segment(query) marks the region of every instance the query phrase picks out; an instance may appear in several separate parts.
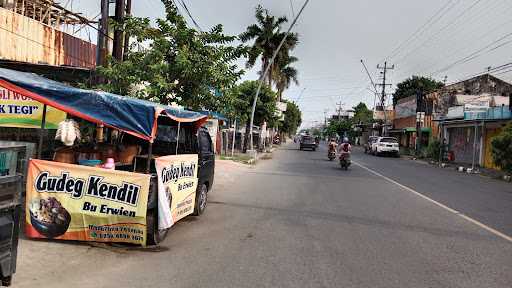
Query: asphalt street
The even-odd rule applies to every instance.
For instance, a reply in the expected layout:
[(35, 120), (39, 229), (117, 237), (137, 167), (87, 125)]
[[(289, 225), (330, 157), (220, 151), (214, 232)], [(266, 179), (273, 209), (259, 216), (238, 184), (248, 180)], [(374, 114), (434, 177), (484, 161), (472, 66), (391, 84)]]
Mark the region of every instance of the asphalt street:
[[(512, 243), (452, 212), (358, 165), (367, 167), (504, 233), (511, 233), (511, 185), (477, 176), (459, 174), (408, 160), (368, 156), (356, 151), (352, 157), (356, 164), (347, 171), (341, 170), (337, 162), (327, 160), (325, 149), (314, 152), (298, 150), (294, 143), (289, 143), (274, 153), (273, 159), (261, 161), (253, 168), (242, 168), (230, 171), (217, 169), (216, 176), (219, 180), (209, 197), (209, 207), (201, 218), (190, 217), (174, 226), (160, 248), (153, 251), (103, 249), (59, 243), (60, 249), (44, 253), (48, 257), (60, 257), (61, 265), (55, 267), (20, 250), (24, 261), (34, 259), (30, 266), (19, 267), (18, 287), (83, 287), (409, 287), (512, 287)], [(46, 245), (50, 244), (25, 240), (23, 246)], [(56, 271), (47, 276), (45, 271)]]

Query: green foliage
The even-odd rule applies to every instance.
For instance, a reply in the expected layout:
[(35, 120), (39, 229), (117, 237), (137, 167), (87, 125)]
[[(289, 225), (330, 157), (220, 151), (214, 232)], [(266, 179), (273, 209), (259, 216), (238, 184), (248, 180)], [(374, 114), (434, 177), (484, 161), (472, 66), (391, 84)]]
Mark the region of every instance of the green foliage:
[(359, 104), (354, 107), (353, 106), (354, 111), (354, 115), (353, 120), (352, 118), (353, 123), (361, 124), (365, 124), (370, 123), (373, 121), (373, 111), (368, 109), (366, 105), (362, 102), (359, 103)]
[(287, 100), (287, 109), (284, 113), (284, 121), (282, 125), (281, 130), (290, 135), (291, 135), (295, 134), (298, 128), (301, 124), (302, 123), (301, 112), (298, 106), (298, 105), (293, 102), (288, 102)]
[(397, 83), (397, 88), (393, 96), (393, 104), (396, 105), (399, 99), (400, 99), (416, 95), (418, 91), (421, 91), (424, 95), (441, 88), (445, 85), (444, 84), (431, 78), (420, 76), (413, 76), (405, 80), (398, 84)]
[(321, 137), (322, 135), (322, 131), (320, 129), (316, 128), (312, 128), (310, 129), (309, 130), (309, 134), (315, 137)]
[(155, 27), (151, 27), (149, 19), (145, 18), (130, 17), (123, 24), (123, 28), (130, 36), (130, 48), (126, 53), (124, 62), (110, 58), (106, 67), (98, 67), (98, 75), (106, 79), (106, 83), (99, 86), (103, 90), (123, 95), (128, 95), (164, 104), (176, 103), (192, 109), (206, 109), (224, 112), (226, 100), (225, 92), (234, 86), (244, 72), (236, 66), (236, 61), (247, 53), (247, 49), (244, 45), (233, 46), (236, 37), (225, 35), (221, 25), (214, 26), (210, 31), (200, 32), (187, 26), (186, 22), (178, 12), (172, 1), (168, 0), (163, 0), (166, 11), (166, 19), (157, 19)]
[(346, 135), (350, 138), (352, 138), (355, 136), (355, 132), (353, 128), (352, 127), (353, 123), (350, 118), (350, 120), (332, 121), (330, 122), (325, 131), (326, 135), (331, 137), (337, 135), (341, 137), (345, 135)]
[[(267, 9), (262, 8), (259, 4), (256, 8), (255, 15), (257, 23), (248, 26), (244, 32), (239, 35), (239, 39), (245, 43), (254, 40), (248, 52), (247, 68), (252, 68), (255, 64), (256, 60), (261, 56), (262, 67), (260, 73), (263, 73), (279, 44), (287, 33), (282, 31), (281, 30), (281, 26), (288, 21), (286, 17), (276, 17), (271, 15)], [(271, 86), (272, 82), (277, 78), (273, 75), (275, 71), (279, 71), (279, 63), (286, 62), (286, 59), (290, 50), (294, 49), (298, 41), (298, 35), (295, 33), (291, 33), (286, 39), (277, 57), (266, 78), (268, 86)]]
[[(240, 119), (241, 122), (249, 122), (253, 101), (259, 82), (257, 81), (246, 81), (232, 88), (229, 93), (230, 103), (225, 103), (233, 109), (229, 114)], [(276, 94), (268, 86), (263, 85), (260, 91), (256, 107), (254, 119), (255, 125), (258, 125), (264, 121), (267, 121), (269, 126), (273, 124), (277, 121), (276, 114)]]
[(440, 156), (441, 143), (439, 140), (435, 139), (436, 140), (431, 141), (427, 147), (425, 153), (427, 155), (425, 156), (434, 160), (438, 160)]
[(505, 126), (500, 134), (492, 138), (491, 143), (491, 151), (493, 159), (495, 164), (500, 167), (505, 171), (512, 172), (512, 121)]
[(273, 77), (276, 85), (278, 95), (280, 100), (282, 98), (282, 94), (284, 90), (289, 88), (289, 87), (292, 82), (297, 85), (299, 84), (298, 79), (298, 70), (290, 65), (298, 61), (298, 58), (293, 56), (289, 56), (287, 50), (286, 53), (280, 53), (279, 58), (278, 56), (276, 60), (276, 64), (274, 67)]

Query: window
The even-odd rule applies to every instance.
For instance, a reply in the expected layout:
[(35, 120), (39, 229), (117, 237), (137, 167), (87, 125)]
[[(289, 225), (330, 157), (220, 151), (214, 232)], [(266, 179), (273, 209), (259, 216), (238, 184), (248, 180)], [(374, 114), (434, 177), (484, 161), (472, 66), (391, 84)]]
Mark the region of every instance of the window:
[(389, 143), (398, 143), (397, 139), (393, 138), (383, 138), (379, 141), (382, 143), (382, 142)]
[(212, 144), (210, 136), (206, 132), (202, 131), (199, 134), (200, 150), (202, 155), (211, 154), (213, 153), (212, 147)]

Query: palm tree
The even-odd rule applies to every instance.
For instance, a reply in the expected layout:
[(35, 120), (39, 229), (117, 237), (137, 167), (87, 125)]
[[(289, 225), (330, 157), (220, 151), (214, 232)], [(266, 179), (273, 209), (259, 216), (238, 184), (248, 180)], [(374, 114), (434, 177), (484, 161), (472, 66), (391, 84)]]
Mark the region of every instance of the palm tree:
[(297, 85), (299, 84), (298, 79), (298, 70), (290, 65), (298, 61), (298, 58), (293, 56), (288, 55), (288, 53), (284, 54), (284, 53), (277, 57), (276, 62), (273, 73), (274, 81), (276, 85), (278, 97), (278, 101), (281, 101), (283, 91), (288, 88), (292, 82)]
[[(240, 40), (245, 43), (254, 39), (254, 44), (250, 47), (248, 60), (246, 64), (247, 68), (252, 68), (255, 64), (256, 60), (261, 56), (262, 65), (261, 72), (262, 74), (269, 63), (276, 49), (286, 33), (280, 30), (282, 24), (286, 23), (288, 21), (286, 17), (281, 17), (277, 18), (269, 14), (269, 11), (260, 5), (257, 5), (255, 15), (257, 23), (247, 27), (246, 31), (239, 35)], [(287, 38), (280, 51), (288, 51), (294, 48), (298, 42), (298, 35), (292, 32)], [(268, 83), (270, 87), (274, 78), (272, 75), (275, 70), (276, 64), (273, 64), (266, 79)]]

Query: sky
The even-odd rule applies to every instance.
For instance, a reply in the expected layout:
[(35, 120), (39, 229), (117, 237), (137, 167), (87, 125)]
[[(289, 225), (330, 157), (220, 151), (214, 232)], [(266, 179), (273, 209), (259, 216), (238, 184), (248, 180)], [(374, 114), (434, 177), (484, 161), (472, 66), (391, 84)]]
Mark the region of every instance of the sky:
[[(299, 44), (292, 54), (300, 59), (296, 66), (299, 72), (299, 86), (293, 85), (284, 93), (284, 98), (297, 102), (303, 114), (303, 128), (324, 122), (324, 115), (333, 115), (339, 102), (344, 109), (348, 109), (360, 102), (366, 103), (368, 107), (373, 108), (375, 99), (373, 88), (360, 60), (364, 60), (374, 81), (381, 82), (383, 77), (376, 65), (386, 62), (395, 67), (386, 74), (387, 82), (393, 84), (385, 91), (392, 94), (396, 84), (413, 75), (429, 76), (442, 82), (446, 76), (447, 83), (453, 83), (483, 72), (489, 67), (497, 67), (511, 62), (512, 34), (512, 0), (389, 0), (385, 1), (367, 0), (311, 0), (293, 30), (299, 34)], [(197, 23), (205, 30), (217, 24), (223, 24), (226, 34), (237, 35), (255, 21), (254, 8), (259, 4), (277, 16), (286, 15), (291, 21), (304, 2), (300, 0), (184, 0)], [(134, 16), (160, 18), (164, 16), (163, 4), (158, 0), (132, 0)], [(100, 12), (100, 0), (69, 0), (68, 6), (92, 19)], [(512, 71), (506, 66), (501, 70), (497, 69), (494, 75), (512, 83)], [(247, 71), (242, 80), (257, 80), (259, 64)], [(87, 38), (94, 30), (87, 35), (84, 29), (79, 36)], [(243, 67), (245, 62), (241, 60), (239, 64)]]

